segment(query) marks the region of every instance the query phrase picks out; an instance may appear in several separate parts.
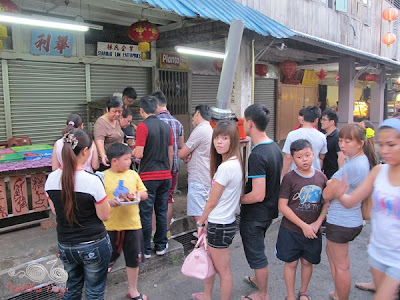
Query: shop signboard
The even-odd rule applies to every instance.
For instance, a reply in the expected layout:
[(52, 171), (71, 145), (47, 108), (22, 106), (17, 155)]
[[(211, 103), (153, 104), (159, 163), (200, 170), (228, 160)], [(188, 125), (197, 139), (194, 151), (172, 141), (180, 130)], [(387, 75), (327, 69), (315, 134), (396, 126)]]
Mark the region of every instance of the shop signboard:
[(306, 70), (305, 69), (303, 78), (302, 83), (303, 86), (318, 86), (319, 79), (315, 71), (311, 70)]
[(160, 53), (160, 67), (161, 69), (165, 69), (180, 70), (185, 71), (189, 70), (189, 58), (185, 56), (179, 54), (173, 53)]
[(51, 31), (43, 29), (38, 29), (36, 30), (32, 30), (31, 49), (31, 54), (38, 55), (66, 56), (71, 56), (74, 40), (74, 36), (72, 33), (57, 31)]
[(98, 42), (97, 45), (97, 56), (99, 56), (117, 59), (141, 60), (141, 53), (138, 49), (137, 45), (124, 44), (112, 43), (102, 42)]

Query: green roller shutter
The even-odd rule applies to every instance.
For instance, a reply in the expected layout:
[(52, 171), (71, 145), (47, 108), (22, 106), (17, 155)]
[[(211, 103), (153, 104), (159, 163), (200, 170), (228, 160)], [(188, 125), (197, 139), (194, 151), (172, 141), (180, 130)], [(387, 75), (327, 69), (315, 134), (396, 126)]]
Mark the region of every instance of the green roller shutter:
[(218, 89), (220, 78), (219, 76), (198, 75), (192, 74), (191, 93), (191, 113), (193, 113), (197, 105), (202, 104), (206, 104), (211, 107), (216, 105), (216, 100)]
[[(98, 101), (103, 102), (109, 98), (114, 92), (121, 92), (128, 86), (133, 87), (136, 91), (139, 99), (143, 96), (151, 93), (152, 80), (151, 77), (151, 68), (139, 67), (110, 66), (108, 65), (91, 65), (90, 69), (91, 91), (91, 101), (94, 102)], [(138, 112), (137, 101), (134, 106), (134, 114), (133, 118), (136, 122), (142, 120)]]
[(52, 144), (60, 136), (66, 120), (68, 116), (71, 112), (79, 112), (86, 120), (86, 100), (85, 77), (85, 68), (83, 64), (73, 64), (46, 62), (9, 60), (8, 64), (12, 130), (13, 136), (26, 136), (30, 137), (33, 143), (45, 143)]
[(275, 80), (271, 79), (255, 79), (255, 86), (254, 103), (258, 104), (262, 104), (266, 106), (270, 112), (270, 119), (269, 124), (266, 130), (267, 134), (270, 138), (275, 140), (275, 105), (276, 101), (275, 90)]
[(2, 72), (0, 72), (0, 144), (3, 144), (7, 143), (6, 129), (5, 112), (5, 107), (4, 98), (3, 87)]

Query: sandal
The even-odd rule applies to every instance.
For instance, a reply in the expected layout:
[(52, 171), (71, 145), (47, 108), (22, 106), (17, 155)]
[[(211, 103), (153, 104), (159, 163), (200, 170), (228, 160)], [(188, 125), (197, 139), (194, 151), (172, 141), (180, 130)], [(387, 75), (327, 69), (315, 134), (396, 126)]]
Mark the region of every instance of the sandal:
[(245, 276), (243, 279), (244, 282), (248, 284), (252, 287), (258, 289), (258, 287), (256, 283), (252, 281), (250, 276)]
[(311, 293), (308, 291), (304, 292), (300, 292), (299, 290), (298, 295), (298, 299), (300, 300), (301, 297), (307, 297), (307, 300), (311, 300), (312, 299), (311, 297)]
[(191, 299), (194, 300), (201, 300), (200, 296), (203, 296), (204, 293), (202, 292), (198, 292), (200, 293), (195, 293), (191, 295)]
[(335, 291), (331, 291), (329, 294), (330, 299), (333, 300), (338, 300), (340, 299), (336, 296), (335, 295)]
[[(147, 296), (140, 293), (137, 297), (131, 297), (129, 293), (129, 291), (126, 295), (126, 297), (127, 297), (134, 300), (148, 300)], [(144, 297), (146, 298), (143, 298)]]

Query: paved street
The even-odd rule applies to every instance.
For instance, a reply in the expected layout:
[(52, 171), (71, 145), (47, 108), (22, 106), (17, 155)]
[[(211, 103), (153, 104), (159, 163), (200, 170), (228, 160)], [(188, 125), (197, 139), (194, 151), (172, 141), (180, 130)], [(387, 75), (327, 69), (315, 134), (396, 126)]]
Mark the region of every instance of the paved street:
[[(202, 281), (183, 276), (180, 270), (181, 262), (171, 260), (159, 269), (142, 273), (139, 280), (139, 290), (148, 296), (150, 300), (173, 299), (190, 299), (192, 293), (202, 291)], [(353, 281), (353, 286), (350, 296), (350, 300), (367, 300), (372, 299), (373, 294), (368, 292), (358, 290), (354, 286), (354, 282), (359, 281), (367, 281), (372, 278), (369, 272), (366, 246), (371, 225), (367, 224), (358, 238), (350, 244), (350, 254), (352, 262), (351, 269)], [(274, 256), (274, 248), (279, 226), (279, 221), (271, 226), (266, 236), (267, 253), (270, 264), (269, 291), (271, 300), (280, 299), (284, 299), (286, 292), (283, 277), (283, 263)], [(234, 281), (233, 299), (237, 299), (242, 295), (254, 294), (254, 290), (242, 280), (245, 275), (253, 274), (247, 264), (242, 247), (240, 235), (238, 233), (230, 247), (231, 253), (231, 263)], [(328, 261), (325, 252), (322, 253), (322, 261), (319, 265), (315, 267), (313, 276), (309, 288), (314, 299), (329, 299), (328, 294), (333, 288)], [(127, 282), (122, 282), (117, 284), (107, 286), (106, 295), (106, 299), (127, 299), (125, 295), (127, 287)], [(219, 299), (219, 283), (217, 280), (214, 290), (213, 299)], [(298, 271), (296, 290), (300, 287)], [(323, 241), (325, 246), (326, 240), (324, 236)]]

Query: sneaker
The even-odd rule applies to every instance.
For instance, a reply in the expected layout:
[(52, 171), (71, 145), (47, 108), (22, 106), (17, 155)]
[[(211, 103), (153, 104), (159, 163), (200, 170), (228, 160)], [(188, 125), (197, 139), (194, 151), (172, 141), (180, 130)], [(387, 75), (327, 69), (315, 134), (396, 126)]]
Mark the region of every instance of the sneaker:
[(147, 259), (151, 258), (151, 254), (144, 254), (145, 259)]
[(156, 253), (158, 256), (162, 256), (165, 255), (166, 252), (169, 246), (168, 243), (167, 243), (165, 248), (162, 250), (156, 251)]

